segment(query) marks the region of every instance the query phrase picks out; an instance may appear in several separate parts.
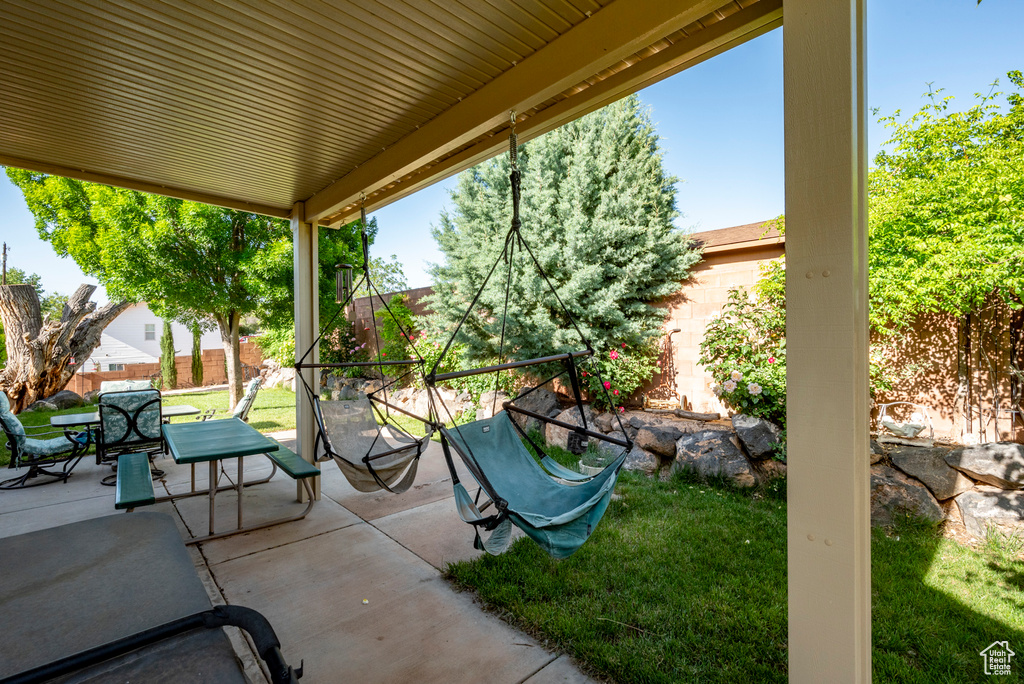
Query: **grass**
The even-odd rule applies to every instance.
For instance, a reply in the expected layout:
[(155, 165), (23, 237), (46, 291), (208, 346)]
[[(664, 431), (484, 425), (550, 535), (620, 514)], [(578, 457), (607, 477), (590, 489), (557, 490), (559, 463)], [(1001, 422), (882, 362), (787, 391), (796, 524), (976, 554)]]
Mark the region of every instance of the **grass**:
[[(249, 415), (249, 424), (263, 432), (271, 432), (291, 429), (295, 429), (295, 393), (286, 388), (260, 389)], [(214, 418), (229, 417), (227, 390), (215, 391), (163, 396), (164, 405), (191, 405), (203, 411), (213, 408), (216, 412)], [(97, 410), (94, 403), (80, 407), (56, 411), (42, 411), (18, 414), (18, 417), (25, 426), (49, 425), (50, 418), (55, 415), (89, 412)], [(0, 439), (0, 466), (8, 465), (10, 458), (5, 439)], [(191, 416), (173, 418), (171, 422), (188, 422), (195, 419)]]
[[(486, 605), (516, 625), (574, 656), (593, 674), (617, 682), (784, 682), (787, 677), (786, 505), (784, 491), (740, 492), (723, 485), (704, 485), (681, 476), (667, 482), (651, 481), (631, 473), (622, 473), (615, 500), (590, 540), (572, 558), (554, 562), (529, 540), (518, 541), (505, 555), (451, 565), (445, 574), (457, 587), (475, 591)], [(1024, 569), (1019, 538), (994, 538), (977, 551), (940, 536), (931, 526), (907, 520), (890, 531), (873, 531), (873, 664), (875, 681), (918, 683), (984, 681), (979, 651), (997, 639), (1024, 645)]]

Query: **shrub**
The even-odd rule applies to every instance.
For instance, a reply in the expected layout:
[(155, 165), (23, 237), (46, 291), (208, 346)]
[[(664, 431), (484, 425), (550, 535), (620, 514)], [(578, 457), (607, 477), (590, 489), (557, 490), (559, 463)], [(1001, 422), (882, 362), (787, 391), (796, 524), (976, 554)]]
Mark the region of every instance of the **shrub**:
[[(630, 395), (660, 370), (657, 364), (659, 353), (656, 346), (650, 345), (632, 348), (625, 343), (620, 344), (606, 351), (596, 351), (594, 356), (581, 365), (580, 375), (592, 404), (596, 408), (615, 408), (622, 411)], [(609, 406), (609, 398), (613, 404)]]
[[(418, 322), (425, 324), (426, 332), (422, 333), (416, 341), (416, 348), (425, 361), (425, 372), (429, 372), (442, 353), (449, 338), (445, 332), (433, 330), (422, 317)], [(456, 342), (451, 346), (437, 370), (437, 374), (441, 374), (497, 364), (497, 359), (488, 359), (481, 363), (475, 363), (469, 358), (466, 345)], [(490, 373), (454, 379), (445, 385), (459, 393), (466, 392), (470, 394), (475, 402), (479, 402), (482, 394), (495, 389), (495, 375)], [(504, 371), (497, 375), (497, 389), (513, 396), (517, 390), (523, 386), (526, 377), (513, 371)], [(422, 378), (416, 378), (417, 386), (423, 386)]]
[(727, 406), (739, 412), (764, 418), (785, 427), (786, 415), (786, 367), (784, 267), (776, 260), (762, 270), (763, 279), (753, 287), (753, 295), (744, 288), (731, 288), (721, 314), (709, 322), (700, 346), (701, 354), (698, 362), (710, 372), (714, 381), (713, 390)]

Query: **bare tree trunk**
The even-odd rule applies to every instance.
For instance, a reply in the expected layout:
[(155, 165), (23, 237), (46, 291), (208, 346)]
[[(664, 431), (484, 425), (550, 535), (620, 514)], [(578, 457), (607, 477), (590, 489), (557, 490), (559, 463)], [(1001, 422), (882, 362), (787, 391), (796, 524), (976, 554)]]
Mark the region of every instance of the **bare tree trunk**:
[(226, 316), (217, 314), (216, 318), (225, 353), (228, 389), (229, 393), (229, 408), (233, 410), (236, 404), (242, 397), (242, 374), (240, 356), (239, 330), (241, 315), (235, 311), (229, 311)]
[(130, 302), (109, 303), (97, 311), (95, 303), (89, 301), (96, 287), (82, 284), (68, 300), (59, 321), (42, 320), (39, 299), (32, 285), (0, 285), (0, 314), (6, 333), (7, 365), (0, 373), (0, 389), (6, 393), (15, 412), (20, 411), (35, 401), (49, 397), (65, 388), (75, 371), (68, 364), (73, 357), (81, 362), (85, 360), (99, 344), (102, 332), (108, 324), (129, 306)]

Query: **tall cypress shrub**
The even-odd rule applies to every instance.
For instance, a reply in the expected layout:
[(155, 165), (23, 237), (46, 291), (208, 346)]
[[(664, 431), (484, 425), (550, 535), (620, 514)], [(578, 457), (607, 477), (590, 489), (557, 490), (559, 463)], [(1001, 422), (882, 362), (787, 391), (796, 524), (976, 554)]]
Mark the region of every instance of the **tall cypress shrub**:
[(197, 326), (192, 329), (192, 359), (191, 368), (192, 384), (197, 387), (203, 386), (203, 364), (201, 354), (201, 342), (202, 330)]
[(177, 374), (175, 362), (175, 354), (173, 338), (170, 321), (164, 320), (163, 332), (160, 340), (161, 356), (161, 373), (163, 380), (163, 389), (175, 389), (177, 382)]
[[(667, 310), (655, 303), (679, 290), (699, 256), (685, 233), (675, 227), (675, 179), (664, 172), (658, 137), (648, 113), (636, 96), (631, 96), (520, 146), (518, 163), (522, 173), (521, 232), (572, 315), (603, 358), (626, 345), (631, 349), (648, 349), (660, 337)], [(432, 322), (436, 331), (450, 330), (459, 320), (502, 249), (512, 216), (509, 157), (505, 154), (462, 173), (452, 197), (454, 208), (443, 214), (433, 234), (446, 259), (430, 270), (436, 284), (428, 306), (436, 312)], [(577, 336), (527, 255), (516, 251), (503, 352), (510, 358), (531, 358), (582, 347)], [(462, 330), (469, 359), (484, 360), (497, 356), (505, 304), (507, 266), (500, 264)]]

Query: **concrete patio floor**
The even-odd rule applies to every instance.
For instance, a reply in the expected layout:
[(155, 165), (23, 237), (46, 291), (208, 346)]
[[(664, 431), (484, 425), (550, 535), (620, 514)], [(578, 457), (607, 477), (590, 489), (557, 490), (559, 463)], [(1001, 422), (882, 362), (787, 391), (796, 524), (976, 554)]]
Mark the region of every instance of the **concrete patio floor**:
[[(303, 520), (188, 547), (213, 602), (243, 605), (264, 613), (278, 634), (285, 657), (293, 666), (304, 663), (303, 683), (472, 683), (577, 684), (594, 681), (582, 674), (567, 656), (552, 653), (535, 640), (481, 609), (471, 594), (455, 592), (440, 574), (448, 562), (476, 557), (470, 527), (461, 522), (455, 510), (450, 479), (439, 445), (433, 442), (422, 458), (415, 486), (402, 495), (356, 493), (333, 463), (322, 463), (322, 498)], [(114, 513), (114, 488), (99, 484), (110, 466), (97, 467), (90, 455), (78, 465), (68, 483), (0, 492), (0, 538)], [(300, 512), (295, 482), (279, 471), (269, 483), (244, 489), (245, 524)], [(208, 499), (200, 496), (146, 507), (172, 515), (185, 539), (206, 534)], [(177, 493), (189, 490), (189, 469), (164, 458), (155, 464), (167, 473), (160, 484), (166, 491)], [(228, 631), (250, 680), (266, 681), (247, 640), (232, 628)], [(217, 495), (217, 532), (235, 526), (236, 495), (230, 490)], [(246, 481), (267, 475), (270, 461), (261, 456), (246, 458)], [(292, 448), (293, 433), (279, 433), (274, 436)], [(205, 486), (207, 468), (197, 468), (198, 487)], [(232, 461), (227, 470), (232, 477), (236, 471)]]

